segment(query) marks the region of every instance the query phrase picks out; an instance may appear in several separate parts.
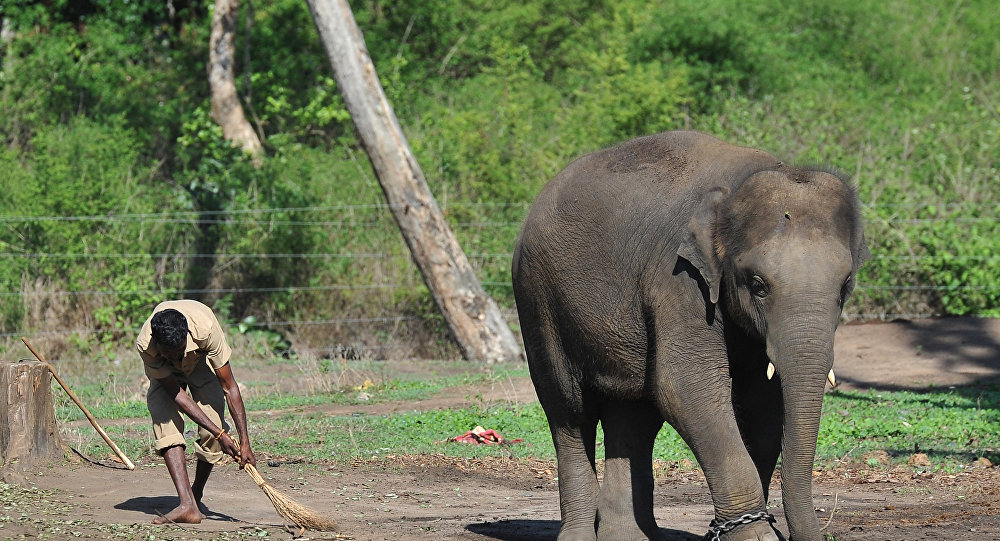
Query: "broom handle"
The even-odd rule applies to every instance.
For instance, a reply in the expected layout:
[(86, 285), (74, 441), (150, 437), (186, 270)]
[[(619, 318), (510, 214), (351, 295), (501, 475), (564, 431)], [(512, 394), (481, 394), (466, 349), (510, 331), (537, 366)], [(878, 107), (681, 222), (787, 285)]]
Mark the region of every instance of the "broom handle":
[(51, 365), (42, 358), (34, 349), (26, 339), (22, 337), (22, 341), (36, 358), (44, 364), (57, 381), (70, 397), (83, 412), (92, 425), (117, 455), (125, 464), (129, 470), (134, 470), (135, 466), (132, 462), (117, 446), (100, 426), (92, 415), (75, 394), (62, 379)]

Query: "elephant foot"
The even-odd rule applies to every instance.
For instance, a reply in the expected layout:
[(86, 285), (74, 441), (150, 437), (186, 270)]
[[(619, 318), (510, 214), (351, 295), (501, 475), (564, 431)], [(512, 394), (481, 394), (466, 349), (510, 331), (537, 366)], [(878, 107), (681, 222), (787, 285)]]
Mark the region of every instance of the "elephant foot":
[(654, 533), (648, 534), (634, 525), (630, 528), (620, 528), (608, 527), (599, 529), (597, 537), (598, 541), (659, 541), (661, 538), (657, 529)]
[(756, 526), (745, 526), (732, 531), (719, 537), (719, 541), (782, 541), (786, 540), (770, 527), (766, 525)]
[(582, 527), (568, 528), (563, 526), (558, 534), (557, 541), (597, 541), (597, 535), (595, 529), (592, 527)]
[(657, 541), (661, 538), (659, 529), (652, 517), (645, 521), (637, 522), (633, 516), (626, 515), (617, 520), (603, 517), (598, 520), (597, 539), (601, 541)]
[(772, 525), (774, 518), (765, 512), (754, 515), (747, 514), (736, 520), (724, 522), (713, 521), (712, 528), (704, 537), (704, 541), (787, 541)]

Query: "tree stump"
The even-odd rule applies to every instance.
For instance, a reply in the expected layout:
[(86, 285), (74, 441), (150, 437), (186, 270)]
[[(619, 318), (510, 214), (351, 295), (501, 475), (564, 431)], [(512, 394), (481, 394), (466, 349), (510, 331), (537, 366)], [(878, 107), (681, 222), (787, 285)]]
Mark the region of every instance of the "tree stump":
[(63, 445), (58, 433), (55, 417), (51, 389), (52, 376), (45, 364), (34, 360), (24, 360), (14, 363), (0, 362), (0, 474), (9, 473), (13, 470), (21, 470), (30, 465), (61, 457), (63, 452)]

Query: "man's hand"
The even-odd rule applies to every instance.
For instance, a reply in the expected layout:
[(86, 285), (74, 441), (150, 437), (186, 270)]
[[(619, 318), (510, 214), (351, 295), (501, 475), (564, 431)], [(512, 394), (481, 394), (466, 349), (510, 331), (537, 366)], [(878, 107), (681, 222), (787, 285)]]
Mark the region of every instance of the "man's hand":
[(248, 463), (256, 467), (256, 459), (249, 442), (249, 441), (240, 443), (239, 460), (240, 466), (241, 468), (245, 467)]
[(221, 446), (223, 452), (231, 456), (239, 462), (240, 460), (240, 448), (232, 437), (227, 433), (223, 433), (221, 437), (218, 440)]
[(226, 433), (219, 439), (223, 452), (233, 457), (241, 467), (242, 470), (248, 463), (256, 467), (256, 459), (249, 442), (239, 442)]

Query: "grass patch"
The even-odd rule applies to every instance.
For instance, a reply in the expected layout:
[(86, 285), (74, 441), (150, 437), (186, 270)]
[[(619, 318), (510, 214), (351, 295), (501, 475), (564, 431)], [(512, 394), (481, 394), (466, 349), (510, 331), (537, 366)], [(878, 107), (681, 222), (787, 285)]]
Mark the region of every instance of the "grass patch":
[[(554, 460), (555, 454), (544, 413), (538, 403), (526, 405), (506, 405), (405, 413), (381, 416), (326, 417), (319, 415), (288, 414), (269, 420), (256, 437), (258, 442), (272, 452), (316, 459), (341, 459), (389, 454), (414, 454), (437, 453), (466, 457), (508, 454), (517, 457), (531, 457)], [(817, 465), (827, 464), (848, 454), (884, 449), (896, 462), (904, 462), (914, 452), (926, 452), (934, 464), (949, 467), (970, 462), (983, 456), (1000, 463), (1000, 387), (994, 385), (922, 392), (896, 391), (838, 391), (826, 395), (817, 452)], [(442, 442), (449, 437), (461, 434), (477, 425), (496, 430), (507, 439), (523, 438), (525, 442), (505, 447), (476, 446)], [(664, 426), (654, 444), (654, 458), (673, 461), (694, 458), (689, 448), (671, 427)], [(603, 433), (599, 428), (597, 436), (597, 456), (603, 457)]]
[[(460, 374), (423, 379), (396, 378), (380, 382), (371, 382), (338, 390), (334, 392), (308, 395), (269, 395), (257, 398), (247, 402), (247, 412), (276, 410), (314, 406), (353, 404), (358, 403), (375, 404), (398, 401), (411, 401), (430, 397), (449, 388), (493, 382), (499, 384), (512, 378), (527, 377), (527, 368), (499, 368), (486, 372), (468, 372)], [(362, 391), (369, 396), (364, 400), (359, 400), (359, 395)], [(483, 397), (467, 397), (475, 400)]]
[(934, 464), (964, 464), (984, 456), (994, 462), (1000, 460), (1000, 386), (994, 385), (966, 387), (918, 392), (905, 391), (891, 392), (871, 390), (861, 391), (836, 391), (826, 396), (817, 456), (827, 460), (850, 453), (863, 453), (875, 450), (885, 450), (893, 459), (904, 461), (915, 452), (926, 453)]
[[(555, 455), (546, 419), (540, 405), (536, 403), (522, 406), (475, 407), (373, 416), (363, 415), (328, 417), (317, 415), (283, 415), (269, 421), (267, 431), (258, 436), (259, 445), (276, 454), (303, 456), (312, 459), (344, 459), (392, 454), (429, 454), (436, 453), (459, 457), (508, 456), (554, 459)], [(448, 438), (462, 434), (478, 425), (498, 431), (506, 440), (523, 439), (519, 443), (503, 446), (475, 445), (447, 442)]]
[[(334, 392), (310, 394), (268, 394), (246, 400), (255, 450), (273, 455), (321, 461), (336, 461), (390, 454), (418, 454), (437, 453), (461, 457), (500, 456), (531, 457), (554, 461), (555, 453), (544, 413), (538, 403), (518, 404), (508, 399), (490, 401), (479, 395), (465, 395), (462, 408), (404, 412), (387, 415), (330, 415), (324, 406), (416, 401), (468, 385), (503, 384), (529, 375), (524, 365), (484, 371), (426, 377), (412, 375), (372, 383), (360, 390), (357, 385)], [(902, 463), (915, 452), (926, 453), (936, 467), (954, 467), (984, 457), (1000, 463), (1000, 384), (919, 391), (835, 391), (826, 395), (815, 462), (821, 467), (847, 455), (856, 460), (870, 451), (886, 451), (893, 462)], [(104, 426), (111, 436), (133, 459), (152, 454), (145, 401), (100, 399), (101, 384), (80, 385), (77, 391), (84, 400), (98, 403), (91, 410), (99, 420), (142, 419), (138, 422)], [(695, 460), (689, 448), (670, 426), (663, 427), (654, 444), (654, 458), (670, 461)], [(497, 431), (506, 439), (523, 439), (520, 443), (500, 447), (451, 443), (445, 441), (479, 425)], [(109, 454), (103, 442), (86, 423), (79, 423), (67, 440), (83, 453), (99, 457)], [(79, 421), (85, 418), (60, 390), (55, 388), (58, 418), (62, 421)], [(603, 432), (597, 429), (597, 457), (604, 457)], [(363, 389), (368, 399), (358, 400)]]
[[(411, 401), (429, 397), (451, 387), (480, 384), (492, 381), (499, 385), (513, 378), (528, 377), (527, 367), (503, 367), (484, 372), (467, 372), (460, 374), (421, 379), (400, 377), (384, 381), (368, 381), (331, 392), (304, 394), (273, 393), (260, 396), (244, 395), (247, 413), (277, 410), (360, 403), (373, 404), (397, 401)], [(101, 380), (73, 384), (72, 389), (97, 419), (120, 419), (146, 417), (148, 413), (143, 393), (132, 393), (129, 398), (118, 400), (107, 396), (107, 387)], [(56, 382), (52, 384), (56, 417), (63, 422), (85, 420), (84, 414)], [(363, 390), (368, 396), (366, 400), (359, 400), (359, 394)], [(483, 397), (467, 397), (474, 401)]]

